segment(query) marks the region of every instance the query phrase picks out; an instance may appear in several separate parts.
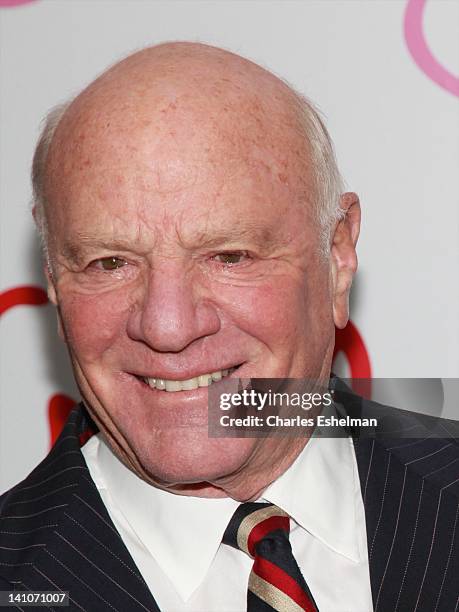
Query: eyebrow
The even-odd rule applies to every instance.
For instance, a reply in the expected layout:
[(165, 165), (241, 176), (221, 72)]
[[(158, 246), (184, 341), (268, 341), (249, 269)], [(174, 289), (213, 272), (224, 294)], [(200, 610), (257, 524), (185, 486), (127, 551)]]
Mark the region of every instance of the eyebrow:
[[(178, 243), (187, 250), (200, 249), (211, 249), (222, 247), (226, 244), (230, 245), (246, 241), (263, 251), (269, 250), (286, 243), (269, 228), (263, 227), (257, 224), (241, 224), (241, 226), (220, 230), (209, 228), (205, 231), (199, 232), (186, 237), (177, 232)], [(79, 263), (85, 250), (100, 250), (127, 252), (133, 250), (133, 241), (120, 238), (103, 237), (89, 234), (77, 234), (76, 236), (66, 239), (61, 249), (62, 256), (69, 261)], [(138, 239), (135, 243), (138, 251), (140, 241)]]
[(118, 238), (113, 239), (109, 238), (105, 239), (98, 236), (82, 235), (78, 235), (73, 238), (67, 238), (62, 246), (61, 253), (65, 258), (71, 261), (79, 262), (85, 249), (100, 249), (120, 251), (132, 251), (132, 242)]
[(272, 229), (255, 224), (241, 224), (240, 226), (221, 230), (213, 230), (210, 227), (207, 231), (194, 234), (190, 240), (182, 238), (181, 243), (187, 248), (214, 248), (222, 246), (226, 243), (237, 243), (246, 240), (261, 249), (266, 249), (275, 247), (285, 243), (285, 239), (282, 239), (272, 231)]

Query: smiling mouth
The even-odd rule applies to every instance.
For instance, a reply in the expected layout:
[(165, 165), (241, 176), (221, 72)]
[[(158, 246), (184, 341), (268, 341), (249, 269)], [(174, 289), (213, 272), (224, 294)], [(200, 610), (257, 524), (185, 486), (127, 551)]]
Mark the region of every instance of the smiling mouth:
[(171, 380), (158, 378), (142, 377), (137, 377), (143, 382), (153, 389), (162, 390), (168, 392), (188, 391), (197, 389), (201, 387), (207, 387), (214, 383), (219, 381), (233, 373), (241, 364), (227, 369), (220, 370), (210, 373), (206, 373), (190, 379), (182, 380)]

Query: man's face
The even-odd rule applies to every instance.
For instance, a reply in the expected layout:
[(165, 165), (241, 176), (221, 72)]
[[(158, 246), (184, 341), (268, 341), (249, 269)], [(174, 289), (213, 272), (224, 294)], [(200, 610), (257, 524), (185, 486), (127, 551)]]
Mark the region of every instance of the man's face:
[[(314, 199), (300, 141), (267, 134), (251, 122), (238, 126), (220, 117), (219, 124), (197, 110), (168, 109), (165, 118), (159, 110), (147, 119), (138, 111), (135, 122), (116, 116), (103, 127), (87, 124), (73, 131), (73, 144), (54, 154), (48, 192), (53, 211), (49, 215), (53, 277), (50, 293), (58, 304), (60, 320), (83, 396), (115, 449), (150, 479), (164, 487), (180, 490), (181, 483), (211, 482), (219, 486), (268, 464), (276, 454), (285, 458), (296, 447), (291, 439), (209, 439), (207, 429), (207, 387), (176, 391), (175, 381), (187, 381), (214, 373), (236, 377), (306, 377), (327, 380), (333, 346), (332, 283), (329, 263), (319, 254), (318, 229), (312, 214)], [(147, 379), (166, 380), (166, 389), (151, 388)]]

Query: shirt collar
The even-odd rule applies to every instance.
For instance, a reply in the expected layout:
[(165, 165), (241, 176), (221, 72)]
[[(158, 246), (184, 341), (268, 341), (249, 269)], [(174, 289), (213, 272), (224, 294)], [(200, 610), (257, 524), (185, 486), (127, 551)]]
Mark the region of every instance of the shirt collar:
[(352, 439), (348, 437), (321, 437), (313, 435), (298, 457), (285, 473), (267, 488), (263, 495), (264, 499), (282, 508), (298, 524), (335, 552), (344, 556), (355, 562), (359, 561), (361, 556), (357, 534), (356, 521), (356, 504), (361, 493)]
[[(112, 452), (98, 435), (87, 443), (96, 446), (97, 486), (108, 490), (112, 499), (136, 535), (140, 543), (146, 548), (169, 579), (183, 601), (187, 601), (204, 579), (216, 554), (228, 523), (239, 503), (231, 498), (214, 499), (176, 495), (151, 486), (132, 473)], [(265, 490), (262, 499), (275, 504), (288, 513), (296, 523), (336, 552), (354, 561), (360, 558), (356, 534), (355, 493), (360, 494), (360, 487), (356, 488), (356, 465), (351, 440), (347, 438), (320, 438), (313, 436), (288, 470)]]
[(225, 530), (239, 503), (231, 498), (207, 498), (176, 495), (162, 490), (150, 485), (131, 472), (112, 452), (103, 440), (98, 436), (97, 461), (101, 486), (108, 489), (112, 499), (143, 545), (150, 553), (172, 584), (183, 601), (187, 601), (196, 589), (203, 581), (218, 550)]

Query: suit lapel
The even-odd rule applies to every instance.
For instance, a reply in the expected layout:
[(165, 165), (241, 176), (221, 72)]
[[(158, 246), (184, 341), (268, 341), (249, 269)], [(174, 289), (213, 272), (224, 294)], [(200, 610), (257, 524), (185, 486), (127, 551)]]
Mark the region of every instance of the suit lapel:
[[(72, 413), (59, 439), (48, 456), (28, 478), (1, 500), (0, 535), (0, 586), (34, 590), (69, 590), (73, 610), (117, 610), (121, 612), (136, 610), (158, 611), (158, 607), (114, 526), (90, 476), (79, 447), (79, 439), (89, 425), (81, 408)], [(428, 438), (421, 440), (355, 438), (355, 449), (365, 509), (371, 584), (375, 612), (415, 610), (419, 612), (453, 610), (458, 599), (459, 549), (458, 500), (459, 495), (458, 462), (458, 446), (450, 441)]]
[(459, 459), (457, 445), (445, 439), (360, 439), (354, 440), (365, 511), (371, 584), (375, 612), (402, 612), (409, 610), (420, 612), (436, 612), (455, 609), (459, 592), (457, 577), (459, 573), (458, 555), (452, 552), (458, 548), (458, 488), (457, 467)]
[(20, 589), (69, 591), (72, 607), (77, 610), (137, 610), (160, 611), (110, 518), (90, 475), (80, 450), (79, 437), (84, 437), (88, 422), (81, 408), (73, 411), (61, 435), (49, 455), (27, 479), (13, 490), (5, 501), (0, 528), (9, 545), (0, 550), (0, 574)]

